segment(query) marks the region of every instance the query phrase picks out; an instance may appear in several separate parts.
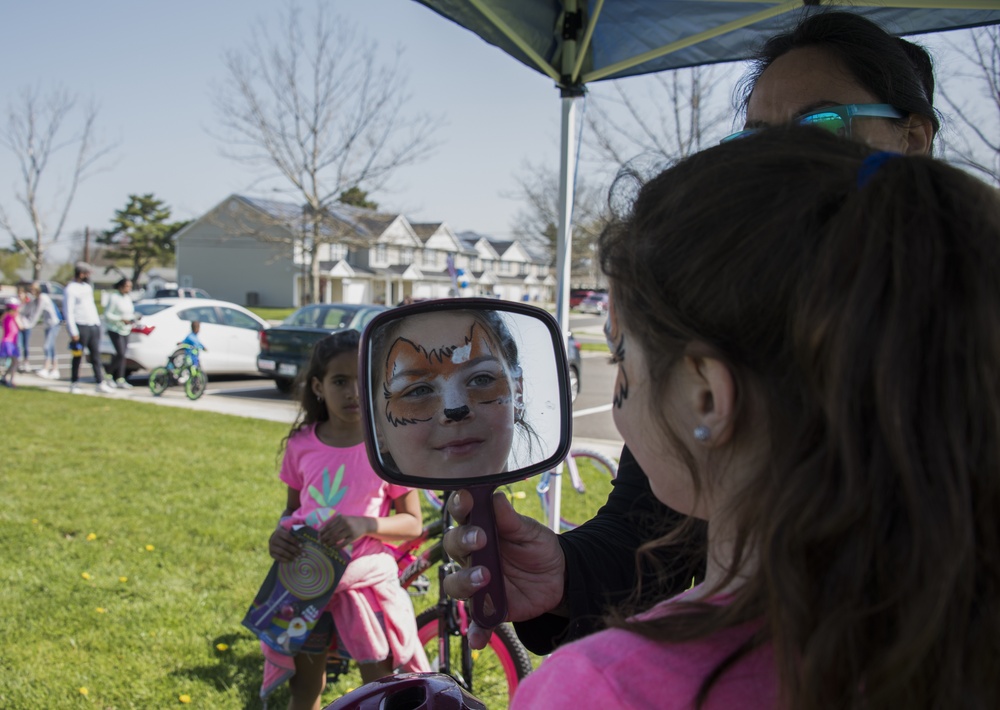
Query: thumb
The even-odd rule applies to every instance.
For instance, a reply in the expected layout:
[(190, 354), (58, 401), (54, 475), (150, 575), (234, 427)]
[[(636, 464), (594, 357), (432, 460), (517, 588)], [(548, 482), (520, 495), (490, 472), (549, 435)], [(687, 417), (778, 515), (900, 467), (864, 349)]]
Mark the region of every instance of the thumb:
[(503, 492), (497, 491), (493, 495), (493, 502), (495, 519), (497, 531), (500, 537), (508, 537), (520, 531), (524, 524), (522, 520), (522, 516), (516, 512), (507, 496)]

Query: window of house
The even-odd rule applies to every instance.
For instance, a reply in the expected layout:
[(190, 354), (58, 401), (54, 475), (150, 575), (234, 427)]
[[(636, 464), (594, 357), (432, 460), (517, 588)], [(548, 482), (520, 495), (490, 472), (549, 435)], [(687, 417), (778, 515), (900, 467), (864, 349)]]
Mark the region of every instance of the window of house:
[(375, 254), (375, 261), (378, 263), (386, 263), (388, 256), (388, 251), (387, 246), (383, 244), (378, 244), (380, 245), (376, 245)]
[(427, 267), (437, 267), (437, 255), (435, 251), (427, 249), (423, 251), (422, 258), (422, 266)]
[(401, 258), (401, 263), (408, 265), (413, 263), (414, 252), (413, 248), (408, 247), (402, 249)]
[(343, 260), (347, 258), (348, 249), (347, 249), (346, 245), (340, 244), (332, 244), (330, 247), (330, 258), (334, 261)]

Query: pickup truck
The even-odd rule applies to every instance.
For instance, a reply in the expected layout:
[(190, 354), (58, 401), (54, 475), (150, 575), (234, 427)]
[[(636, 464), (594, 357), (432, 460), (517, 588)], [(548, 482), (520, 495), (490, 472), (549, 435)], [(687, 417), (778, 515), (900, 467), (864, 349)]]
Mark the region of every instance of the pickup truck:
[(260, 353), (257, 360), (258, 369), (261, 374), (274, 379), (277, 389), (284, 393), (290, 393), (299, 370), (307, 365), (313, 345), (327, 335), (342, 329), (353, 329), (360, 332), (375, 315), (385, 310), (384, 306), (360, 304), (330, 303), (305, 306), (292, 313), (281, 324), (260, 332)]

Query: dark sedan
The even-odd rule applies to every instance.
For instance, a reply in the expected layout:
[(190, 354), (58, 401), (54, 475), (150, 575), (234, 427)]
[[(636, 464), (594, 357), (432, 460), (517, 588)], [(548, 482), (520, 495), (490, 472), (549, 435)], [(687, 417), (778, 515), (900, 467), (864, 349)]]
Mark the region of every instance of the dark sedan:
[(264, 375), (273, 378), (278, 389), (283, 392), (290, 392), (296, 376), (301, 368), (306, 365), (313, 345), (328, 334), (345, 329), (353, 329), (360, 332), (377, 313), (387, 309), (383, 306), (360, 304), (333, 303), (309, 305), (295, 311), (280, 324), (260, 333), (260, 354), (257, 360), (258, 369)]

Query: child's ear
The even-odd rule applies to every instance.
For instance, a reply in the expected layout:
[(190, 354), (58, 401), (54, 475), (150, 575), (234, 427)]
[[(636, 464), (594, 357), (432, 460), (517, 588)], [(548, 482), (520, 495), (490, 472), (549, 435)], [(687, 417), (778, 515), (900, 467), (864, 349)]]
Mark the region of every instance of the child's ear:
[(322, 384), (318, 378), (312, 377), (310, 380), (310, 387), (312, 391), (317, 398), (321, 400), (323, 399)]

